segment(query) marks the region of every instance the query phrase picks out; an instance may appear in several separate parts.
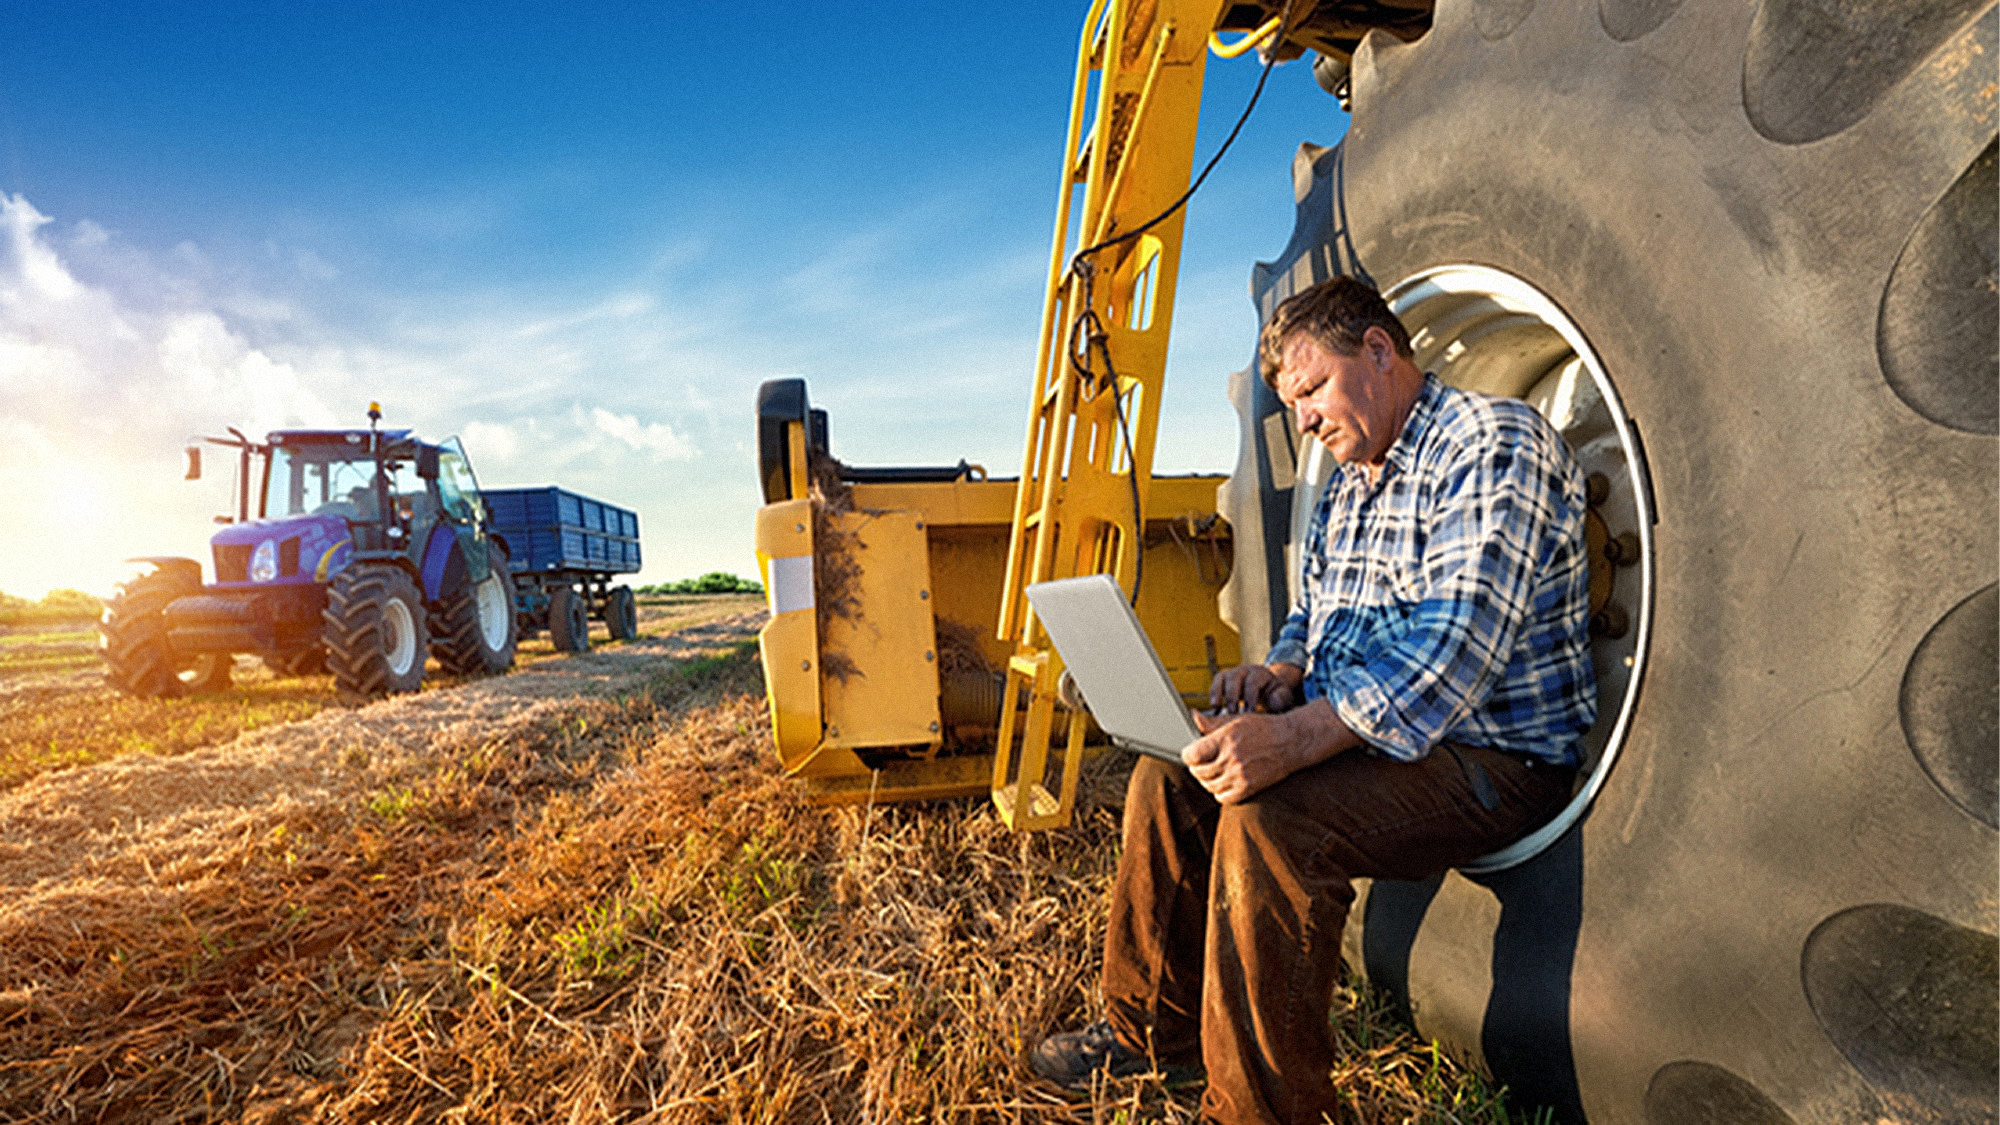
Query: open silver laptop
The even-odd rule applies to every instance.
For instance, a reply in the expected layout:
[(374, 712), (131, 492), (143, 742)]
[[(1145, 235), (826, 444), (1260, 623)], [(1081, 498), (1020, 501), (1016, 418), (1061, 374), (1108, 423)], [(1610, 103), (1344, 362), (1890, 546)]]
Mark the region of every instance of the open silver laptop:
[(1183, 748), (1200, 736), (1188, 711), (1118, 584), (1107, 574), (1029, 585), (1026, 594), (1099, 725), (1117, 746), (1179, 764)]

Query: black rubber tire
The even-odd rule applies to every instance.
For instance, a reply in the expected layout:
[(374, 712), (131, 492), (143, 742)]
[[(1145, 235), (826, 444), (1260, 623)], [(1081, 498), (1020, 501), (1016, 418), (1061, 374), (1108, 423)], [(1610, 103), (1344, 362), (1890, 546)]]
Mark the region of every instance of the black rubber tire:
[(610, 636), (613, 640), (628, 641), (638, 637), (638, 625), (636, 596), (630, 588), (623, 585), (611, 588), (607, 593), (604, 616)]
[(180, 597), (199, 593), (201, 585), (198, 575), (190, 577), (183, 568), (163, 567), (122, 584), (113, 599), (104, 607), (99, 626), (101, 655), (105, 661), (107, 680), (122, 693), (145, 698), (169, 698), (181, 695), (187, 686), (180, 677), (181, 666), (169, 644), (163, 613), (169, 604)]
[[(489, 576), (482, 584), (467, 583), (462, 590), (440, 602), (431, 615), (431, 650), (446, 673), (458, 676), (496, 675), (507, 670), (514, 662), (518, 638), (512, 581), (506, 553), (497, 543), (487, 541)], [(482, 614), (481, 598), (489, 600), (490, 617)], [(497, 636), (487, 626), (497, 626)]]
[(393, 566), (351, 565), (333, 578), (328, 587), (323, 629), (328, 669), (334, 674), (337, 693), (346, 701), (358, 701), (418, 690), (425, 672), (426, 616), (419, 590), (408, 574)]
[(315, 646), (288, 652), (268, 655), (261, 659), (274, 675), (281, 678), (300, 677), (322, 674), (326, 669), (326, 653), (324, 647)]
[(589, 635), (588, 600), (582, 592), (573, 587), (564, 586), (551, 590), (548, 614), (550, 638), (557, 652), (586, 652), (590, 646)]
[(219, 693), (232, 687), (234, 658), (230, 653), (206, 653), (195, 657), (190, 664), (179, 672), (178, 677), (181, 683), (181, 693), (186, 695)]
[(1334, 224), (1266, 269), (1265, 305), (1355, 259), (1385, 291), (1428, 267), (1470, 262), (1510, 272), (1555, 300), (1588, 336), (1644, 436), (1657, 508), (1655, 628), (1630, 738), (1587, 820), (1534, 861), (1494, 875), (1367, 887), (1346, 942), (1350, 962), (1412, 1007), (1419, 1030), (1487, 1066), (1525, 1105), (1553, 1105), (1560, 1118), (1644, 1123), (1995, 1119), (1995, 553), (1994, 92), (1995, 15), (1984, 1), (1860, 4), (1852, 42), (1812, 2), (1467, 0), (1438, 6), (1436, 28), (1408, 46), (1375, 34), (1353, 64), (1354, 121), (1342, 148), (1314, 160), (1324, 193), (1301, 226)]

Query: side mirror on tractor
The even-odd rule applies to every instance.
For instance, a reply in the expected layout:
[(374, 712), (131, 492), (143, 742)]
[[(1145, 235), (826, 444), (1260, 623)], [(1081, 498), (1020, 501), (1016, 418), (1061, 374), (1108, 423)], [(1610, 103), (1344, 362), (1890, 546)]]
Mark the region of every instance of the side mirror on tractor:
[(437, 447), (420, 444), (416, 459), (416, 473), (422, 480), (437, 480), (440, 474), (440, 459)]
[(185, 448), (186, 468), (184, 475), (185, 480), (197, 480), (201, 478), (201, 451), (199, 447), (191, 445)]

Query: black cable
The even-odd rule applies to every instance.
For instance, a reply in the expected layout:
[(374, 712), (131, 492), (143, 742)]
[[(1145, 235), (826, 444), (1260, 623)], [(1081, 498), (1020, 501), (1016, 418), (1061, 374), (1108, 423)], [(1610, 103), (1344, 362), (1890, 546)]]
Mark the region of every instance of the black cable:
[[(1096, 267), (1087, 257), (1138, 237), (1183, 209), (1234, 143), (1260, 99), (1270, 73), (1278, 61), (1275, 43), (1284, 39), (1295, 0), (1286, 0), (1274, 37), (1273, 49), (1267, 54), (1251, 97), (1224, 141), (1181, 196), (1168, 207), (1138, 227), (1077, 251), (1070, 260), (1068, 273), (1083, 280), (1086, 292), (1082, 310), (1071, 324), (1071, 361), (1088, 389), (1095, 376), (1089, 364), (1088, 351), (1094, 344), (1103, 358), (1107, 387), (1113, 395), (1114, 410), (1128, 458), (1128, 483), (1131, 494), (1134, 522), (1134, 581), (1130, 601), (1136, 607), (1143, 579), (1144, 534), (1135, 450), (1125, 409), (1125, 397), (1119, 390), (1106, 332), (1092, 306), (1091, 294)], [(1080, 333), (1083, 347), (1076, 347)]]
[(1114, 411), (1128, 458), (1128, 484), (1132, 499), (1136, 545), (1134, 556), (1134, 581), (1130, 601), (1135, 607), (1143, 580), (1144, 537), (1140, 495), (1136, 475), (1136, 455), (1126, 412), (1124, 395), (1118, 389), (1117, 376), (1108, 343), (1108, 333), (1103, 331), (1101, 320), (1089, 305), (1089, 296), (1095, 267), (1089, 267), (1084, 276), (1086, 298), (1084, 311), (1074, 320), (1071, 338), (1073, 346), (1079, 338), (1082, 342), (1081, 352), (1072, 346), (1071, 361), (1087, 393), (1096, 382), (1097, 372), (1090, 366), (1089, 351), (1094, 345), (1103, 361), (1106, 387), (1113, 396)]
[[(1136, 608), (1143, 577), (1144, 535), (1141, 511), (1141, 501), (1136, 474), (1136, 459), (1128, 421), (1124, 406), (1124, 396), (1118, 392), (1114, 372), (1110, 388), (1114, 398), (1114, 409), (1124, 441), (1128, 458), (1128, 478), (1133, 506), (1136, 541), (1134, 558), (1135, 562), (1134, 583), (1130, 603)], [(1104, 351), (1107, 369), (1111, 368), (1107, 346)]]
[(1072, 256), (1070, 268), (1073, 273), (1085, 257), (1136, 238), (1173, 215), (1189, 201), (1233, 144), (1258, 102), (1272, 69), (1278, 61), (1276, 43), (1282, 39), (1289, 25), (1292, 8), (1296, 0), (1288, 0), (1279, 17), (1279, 27), (1273, 36), (1273, 48), (1266, 57), (1253, 93), (1225, 140), (1184, 193), (1167, 208), (1136, 228), (1080, 250)]

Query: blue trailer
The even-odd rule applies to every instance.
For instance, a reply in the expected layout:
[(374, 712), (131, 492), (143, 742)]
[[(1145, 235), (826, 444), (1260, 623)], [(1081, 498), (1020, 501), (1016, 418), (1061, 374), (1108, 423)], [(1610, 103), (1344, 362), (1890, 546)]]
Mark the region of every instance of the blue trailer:
[(588, 619), (604, 620), (613, 639), (631, 639), (637, 635), (636, 599), (630, 587), (610, 584), (617, 575), (636, 573), (641, 566), (638, 518), (634, 512), (553, 486), (482, 490), (494, 536), (506, 546), (514, 582), (517, 613), (522, 637), (545, 627), (558, 651), (582, 651), (588, 647)]

